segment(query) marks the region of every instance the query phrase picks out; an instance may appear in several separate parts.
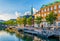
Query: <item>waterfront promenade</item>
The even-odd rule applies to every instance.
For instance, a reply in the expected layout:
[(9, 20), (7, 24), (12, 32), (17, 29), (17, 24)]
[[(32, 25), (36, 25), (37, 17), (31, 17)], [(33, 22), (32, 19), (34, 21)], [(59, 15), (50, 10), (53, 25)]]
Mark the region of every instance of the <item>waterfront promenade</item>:
[(53, 29), (48, 30), (50, 29), (46, 29), (36, 28), (31, 29), (33, 28), (29, 29), (31, 28), (26, 28), (29, 30), (26, 30), (26, 32), (31, 33), (38, 34), (36, 35), (41, 35), (47, 37), (53, 36), (58, 37), (60, 36), (60, 29), (59, 28), (57, 29), (51, 30)]
[(52, 36), (57, 37), (59, 37), (60, 35), (59, 31), (60, 33), (60, 29), (59, 28), (57, 29), (52, 30), (51, 28), (50, 30), (48, 29), (39, 28), (33, 27), (26, 27), (22, 28), (20, 27), (16, 27), (15, 30), (13, 29), (15, 32), (19, 32), (22, 31), (26, 33), (37, 35), (39, 35), (43, 37), (49, 38), (50, 37), (54, 37)]

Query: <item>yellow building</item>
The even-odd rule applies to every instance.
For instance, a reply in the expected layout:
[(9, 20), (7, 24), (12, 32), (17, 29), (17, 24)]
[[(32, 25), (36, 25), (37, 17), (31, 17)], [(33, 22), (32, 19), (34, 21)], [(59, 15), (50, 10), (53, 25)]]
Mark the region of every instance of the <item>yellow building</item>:
[(43, 17), (43, 21), (45, 21), (45, 17), (51, 12), (53, 12), (57, 14), (58, 15), (57, 18), (57, 22), (55, 22), (59, 25), (57, 26), (60, 26), (60, 2), (55, 2), (47, 5), (43, 5), (39, 11), (35, 14), (34, 13), (35, 18), (38, 16), (42, 16)]

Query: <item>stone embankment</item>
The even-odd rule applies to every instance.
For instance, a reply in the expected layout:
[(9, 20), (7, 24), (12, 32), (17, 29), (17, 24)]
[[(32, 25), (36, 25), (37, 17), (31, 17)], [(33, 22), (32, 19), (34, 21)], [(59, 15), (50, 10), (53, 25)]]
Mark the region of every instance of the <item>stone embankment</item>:
[(55, 36), (59, 37), (60, 35), (59, 30), (60, 32), (60, 29), (58, 30), (59, 29), (55, 30), (50, 30), (46, 29), (48, 30), (44, 29), (32, 28), (23, 28), (25, 29), (18, 28), (14, 28), (10, 27), (6, 29), (7, 31), (11, 32), (20, 33), (18, 32), (23, 32), (35, 35), (39, 35), (43, 37), (47, 37), (47, 38), (51, 36)]

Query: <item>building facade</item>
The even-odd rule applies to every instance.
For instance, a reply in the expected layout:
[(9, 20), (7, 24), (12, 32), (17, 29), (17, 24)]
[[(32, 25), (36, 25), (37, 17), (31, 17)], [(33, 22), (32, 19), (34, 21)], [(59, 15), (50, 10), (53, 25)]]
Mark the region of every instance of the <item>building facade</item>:
[[(49, 13), (50, 15), (50, 12), (54, 12), (55, 15), (55, 12), (58, 16), (57, 17), (56, 23), (59, 27), (60, 25), (60, 2), (55, 2), (47, 5), (43, 5), (39, 11), (35, 14), (34, 13), (35, 18), (39, 16), (43, 17), (42, 21), (46, 21), (45, 18)], [(44, 24), (44, 23), (43, 22), (43, 24)], [(46, 24), (46, 23), (45, 22), (45, 24)]]

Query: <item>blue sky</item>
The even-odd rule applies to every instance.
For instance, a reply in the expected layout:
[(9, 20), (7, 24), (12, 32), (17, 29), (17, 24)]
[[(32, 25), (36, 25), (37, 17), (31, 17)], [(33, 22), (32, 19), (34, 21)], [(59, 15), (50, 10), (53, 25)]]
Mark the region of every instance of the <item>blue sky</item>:
[[(40, 9), (42, 5), (51, 3), (57, 0), (0, 0), (0, 15), (2, 15), (8, 14), (9, 15), (15, 15), (15, 13), (16, 11), (20, 13), (20, 15), (24, 15), (26, 13), (24, 12), (30, 11), (32, 5), (35, 10), (38, 9), (36, 10), (40, 10)], [(2, 19), (3, 19), (5, 18), (1, 18), (1, 16), (0, 17), (1, 19), (0, 20)], [(16, 17), (15, 16), (15, 18), (16, 18)]]

